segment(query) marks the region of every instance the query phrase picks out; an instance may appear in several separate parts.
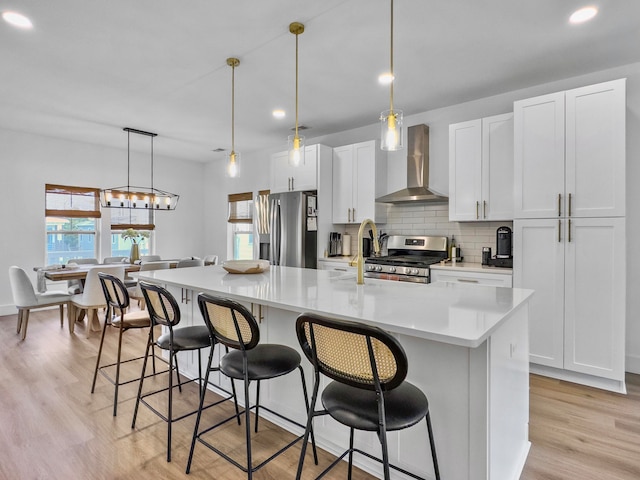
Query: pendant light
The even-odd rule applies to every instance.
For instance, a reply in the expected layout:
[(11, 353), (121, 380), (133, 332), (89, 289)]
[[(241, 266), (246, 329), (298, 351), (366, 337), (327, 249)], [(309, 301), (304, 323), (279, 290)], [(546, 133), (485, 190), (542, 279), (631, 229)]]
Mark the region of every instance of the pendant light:
[(394, 0), (390, 0), (391, 6), (390, 25), (391, 23), (390, 34), (390, 106), (389, 110), (382, 112), (380, 117), (381, 125), (381, 149), (388, 151), (400, 150), (403, 148), (402, 137), (402, 130), (403, 112), (399, 110), (394, 110), (393, 98), (394, 86), (393, 51), (394, 15)]
[[(104, 189), (100, 190), (100, 198), (101, 206), (106, 208), (137, 209), (143, 209), (160, 211), (175, 210), (179, 199), (179, 195), (173, 193), (158, 189), (154, 187), (154, 157), (153, 140), (158, 134), (126, 127), (122, 130), (127, 132), (127, 185), (123, 186)], [(130, 137), (132, 133), (138, 135), (150, 137), (150, 158), (151, 162), (150, 175), (150, 186), (134, 186), (130, 185)]]
[(235, 69), (240, 63), (239, 59), (231, 57), (232, 58), (227, 58), (227, 63), (232, 69), (232, 84), (231, 107), (231, 131), (232, 145), (231, 150), (227, 158), (227, 162), (226, 175), (231, 178), (239, 177), (240, 171), (240, 154), (235, 151), (235, 137), (234, 133), (235, 113)]
[(293, 166), (297, 166), (304, 164), (305, 146), (304, 142), (305, 138), (299, 135), (298, 126), (298, 36), (304, 32), (304, 25), (298, 22), (294, 22), (289, 25), (289, 31), (296, 36), (296, 49), (295, 72), (295, 134), (288, 137), (289, 164)]

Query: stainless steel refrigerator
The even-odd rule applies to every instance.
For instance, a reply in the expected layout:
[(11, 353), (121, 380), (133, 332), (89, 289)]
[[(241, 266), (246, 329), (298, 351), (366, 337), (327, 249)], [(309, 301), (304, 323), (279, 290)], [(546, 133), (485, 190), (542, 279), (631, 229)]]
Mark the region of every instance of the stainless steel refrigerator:
[(269, 195), (270, 223), (270, 264), (275, 265), (308, 268), (316, 268), (317, 264), (317, 193), (313, 192), (288, 192)]

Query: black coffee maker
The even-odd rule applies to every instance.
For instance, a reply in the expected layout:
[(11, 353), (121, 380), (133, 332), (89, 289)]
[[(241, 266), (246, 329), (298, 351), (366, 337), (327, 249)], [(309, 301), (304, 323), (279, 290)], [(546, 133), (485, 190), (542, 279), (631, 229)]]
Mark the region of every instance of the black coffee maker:
[(512, 245), (512, 230), (506, 226), (502, 226), (497, 229), (496, 236), (496, 255), (491, 258), (491, 249), (487, 247), (483, 250), (483, 255), (482, 264), (498, 267), (513, 268)]
[(496, 236), (496, 258), (502, 258), (507, 259), (512, 258), (512, 230), (506, 226), (502, 226), (497, 229)]

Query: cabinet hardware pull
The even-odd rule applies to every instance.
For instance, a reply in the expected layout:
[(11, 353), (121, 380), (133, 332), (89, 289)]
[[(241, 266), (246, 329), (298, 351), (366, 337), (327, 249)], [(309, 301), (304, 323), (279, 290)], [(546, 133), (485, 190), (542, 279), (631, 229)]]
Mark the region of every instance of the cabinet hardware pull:
[(561, 240), (561, 220), (558, 220), (558, 241), (560, 244)]
[(572, 195), (570, 192), (568, 195), (568, 214), (569, 218), (571, 216), (572, 204)]
[[(352, 221), (355, 222), (356, 210), (354, 207), (352, 210)], [(373, 245), (372, 246), (373, 248)]]
[(484, 201), (483, 202), (483, 216), (486, 220), (487, 216), (486, 211), (487, 204), (486, 200)]
[(571, 219), (568, 219), (568, 241), (570, 244), (571, 240)]
[(348, 221), (350, 224), (351, 220), (351, 208), (348, 208)]
[(335, 271), (342, 271), (347, 272), (347, 269), (345, 268), (334, 268)]
[(295, 189), (294, 184), (294, 177), (291, 177), (291, 190), (293, 191)]
[(457, 280), (458, 282), (471, 283), (479, 283), (479, 281), (474, 279), (470, 279), (458, 278)]
[(479, 201), (476, 201), (476, 219), (479, 219)]
[(558, 197), (558, 216), (561, 216), (561, 195), (559, 192)]

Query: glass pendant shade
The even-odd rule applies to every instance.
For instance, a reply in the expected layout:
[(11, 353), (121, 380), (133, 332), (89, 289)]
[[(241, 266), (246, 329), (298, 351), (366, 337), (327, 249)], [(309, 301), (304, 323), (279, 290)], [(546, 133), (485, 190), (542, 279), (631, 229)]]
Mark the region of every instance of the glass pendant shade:
[(381, 131), (381, 149), (387, 151), (392, 151), (401, 150), (403, 147), (402, 128), (403, 120), (403, 112), (398, 110), (389, 110), (382, 113), (380, 117)]
[(240, 153), (233, 151), (231, 151), (227, 158), (226, 176), (230, 178), (234, 178), (240, 176)]
[(289, 164), (294, 167), (304, 165), (305, 161), (305, 137), (298, 135), (289, 135), (288, 140)]

